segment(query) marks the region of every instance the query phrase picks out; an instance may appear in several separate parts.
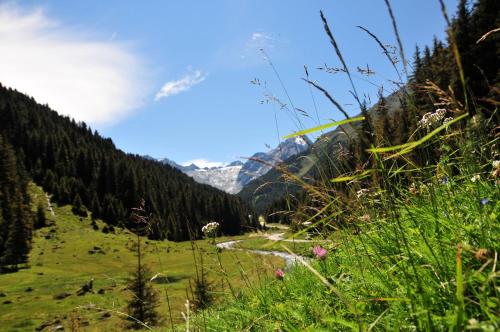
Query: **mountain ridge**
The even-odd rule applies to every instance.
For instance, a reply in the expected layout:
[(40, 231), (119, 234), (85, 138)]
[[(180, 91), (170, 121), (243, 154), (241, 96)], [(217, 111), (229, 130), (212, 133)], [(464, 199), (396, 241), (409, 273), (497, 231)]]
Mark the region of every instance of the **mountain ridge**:
[(178, 169), (191, 177), (196, 181), (200, 183), (206, 184), (231, 194), (237, 194), (250, 182), (262, 176), (271, 170), (275, 166), (293, 157), (306, 151), (313, 144), (307, 136), (298, 136), (281, 142), (277, 147), (266, 152), (257, 152), (243, 162), (239, 160), (234, 161), (226, 165), (214, 167), (200, 167), (194, 164), (187, 166), (181, 165), (167, 158), (157, 159), (162, 163), (167, 164)]

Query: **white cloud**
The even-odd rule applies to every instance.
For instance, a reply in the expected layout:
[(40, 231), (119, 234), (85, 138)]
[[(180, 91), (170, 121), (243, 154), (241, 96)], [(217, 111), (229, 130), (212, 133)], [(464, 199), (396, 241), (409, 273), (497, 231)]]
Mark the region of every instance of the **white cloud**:
[(253, 34), (252, 32), (251, 40), (255, 42), (259, 42), (273, 40), (273, 39), (269, 34), (260, 32), (254, 32)]
[(183, 163), (182, 162), (182, 166), (188, 166), (192, 164), (194, 164), (199, 167), (202, 168), (209, 167), (207, 168), (215, 167), (219, 167), (227, 165), (227, 163), (221, 162), (211, 161), (204, 159), (193, 159), (195, 160), (190, 160)]
[(276, 39), (269, 33), (265, 32), (253, 32), (246, 44), (246, 52), (249, 52), (262, 49), (269, 51), (270, 49), (274, 48), (276, 43)]
[(117, 122), (138, 107), (145, 93), (143, 77), (143, 69), (139, 58), (126, 45), (108, 40), (101, 41), (89, 38), (90, 31), (78, 31), (72, 27), (64, 26), (47, 16), (43, 9), (24, 10), (12, 4), (0, 5), (0, 83), (32, 96), (40, 103), (46, 103), (52, 108), (60, 113), (91, 124), (109, 124)]
[(199, 70), (193, 72), (186, 75), (180, 79), (167, 82), (162, 87), (158, 92), (155, 97), (155, 101), (174, 95), (176, 95), (182, 92), (187, 91), (192, 87), (202, 82), (206, 79), (207, 75)]
[(265, 59), (265, 55), (263, 51), (266, 53), (271, 52), (275, 50), (278, 43), (278, 39), (274, 37), (271, 33), (265, 32), (253, 32), (246, 40), (243, 46), (239, 51), (239, 57), (245, 64), (250, 65), (258, 65), (263, 63), (262, 60)]

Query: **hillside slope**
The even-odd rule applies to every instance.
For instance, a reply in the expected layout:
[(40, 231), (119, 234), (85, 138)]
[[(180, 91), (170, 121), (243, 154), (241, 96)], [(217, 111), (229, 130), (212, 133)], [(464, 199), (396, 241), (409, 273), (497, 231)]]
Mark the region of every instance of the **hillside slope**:
[(83, 205), (92, 212), (93, 217), (101, 218), (110, 224), (131, 226), (129, 222), (130, 209), (138, 205), (141, 199), (145, 199), (147, 208), (152, 214), (151, 237), (156, 239), (187, 240), (191, 231), (193, 237), (200, 237), (201, 226), (212, 220), (217, 220), (221, 225), (221, 231), (225, 234), (235, 234), (252, 225), (248, 219), (249, 212), (241, 200), (209, 186), (196, 183), (193, 179), (170, 166), (135, 155), (127, 154), (116, 148), (111, 140), (101, 137), (97, 132), (93, 132), (85, 123), (77, 123), (69, 118), (61, 116), (46, 106), (41, 105), (31, 98), (14, 90), (5, 88), (0, 85), (0, 133), (13, 147), (20, 163), (33, 180), (54, 196), (55, 201), (62, 204), (73, 203), (78, 206)]
[[(136, 263), (134, 244), (137, 237), (129, 231), (117, 228), (112, 232), (105, 233), (105, 224), (98, 220), (94, 227), (90, 217), (78, 217), (71, 212), (71, 206), (59, 206), (52, 203), (46, 212), (48, 226), (34, 232), (33, 248), (29, 258), (29, 265), (15, 273), (0, 274), (0, 331), (32, 331), (45, 325), (44, 331), (51, 331), (60, 325), (69, 330), (81, 328), (92, 331), (124, 331), (124, 322), (120, 315), (125, 309), (130, 294), (126, 287), (127, 280)], [(165, 326), (170, 321), (165, 295), (167, 290), (174, 322), (182, 322), (181, 311), (185, 311), (186, 291), (190, 280), (196, 274), (193, 262), (193, 256), (190, 242), (173, 242), (142, 239), (146, 263), (154, 273), (162, 276), (154, 285), (161, 295), (158, 310)], [(232, 252), (221, 252), (219, 257), (233, 287), (240, 288), (244, 283), (239, 272), (241, 267), (252, 281), (263, 271), (272, 271), (274, 264), (281, 264), (281, 259), (269, 256), (264, 257), (247, 254), (236, 255)], [(226, 281), (222, 282), (223, 275), (219, 266), (216, 249), (204, 239), (195, 243), (204, 253), (204, 260), (215, 295), (229, 291)], [(35, 206), (42, 204), (47, 208), (47, 197), (40, 187), (30, 185), (30, 193)], [(87, 283), (93, 278), (93, 290), (80, 296), (76, 293)]]

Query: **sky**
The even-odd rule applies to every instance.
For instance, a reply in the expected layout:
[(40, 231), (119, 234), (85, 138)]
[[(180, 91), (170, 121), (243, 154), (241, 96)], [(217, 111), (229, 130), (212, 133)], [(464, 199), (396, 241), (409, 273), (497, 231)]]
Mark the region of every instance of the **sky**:
[[(368, 28), (401, 60), (393, 29), (384, 0), (205, 0), (168, 1), (90, 0), (82, 1), (38, 0), (0, 1), (0, 82), (29, 95), (59, 112), (85, 122), (104, 136), (112, 138), (116, 146), (126, 152), (173, 160), (182, 164), (194, 162), (200, 166), (217, 166), (275, 147), (286, 134), (344, 118), (322, 94), (304, 81), (306, 66), (310, 80), (324, 87), (352, 116), (360, 112), (351, 93), (352, 88), (345, 73), (334, 71), (341, 65), (324, 31), (320, 15), (323, 11), (350, 71), (357, 93), (370, 104), (375, 103), (380, 90), (385, 95), (394, 90), (399, 77), (375, 41), (357, 26)], [(445, 23), (437, 0), (391, 0), (410, 74), (415, 46), (431, 45), (434, 36), (445, 40)], [(458, 0), (445, 0), (449, 13), (454, 13)], [(404, 80), (403, 60), (396, 64)]]

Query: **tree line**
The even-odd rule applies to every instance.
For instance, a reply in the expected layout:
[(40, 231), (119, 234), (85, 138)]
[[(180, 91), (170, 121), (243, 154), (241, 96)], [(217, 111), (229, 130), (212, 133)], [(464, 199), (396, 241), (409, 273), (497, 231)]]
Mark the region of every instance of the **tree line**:
[[(17, 167), (27, 174), (25, 178), (30, 178), (47, 192), (53, 195), (52, 200), (61, 205), (74, 203), (74, 212), (84, 215), (88, 212), (95, 218), (100, 218), (110, 225), (120, 225), (134, 229), (129, 220), (131, 208), (138, 205), (142, 198), (146, 201), (146, 208), (151, 215), (149, 236), (154, 239), (166, 239), (178, 241), (201, 237), (201, 227), (208, 222), (214, 220), (220, 222), (222, 234), (236, 234), (253, 225), (248, 217), (249, 213), (248, 207), (237, 197), (225, 193), (209, 186), (196, 183), (193, 179), (170, 166), (132, 154), (128, 154), (116, 148), (111, 139), (101, 137), (97, 131), (93, 131), (84, 123), (60, 115), (45, 105), (38, 104), (34, 99), (15, 90), (0, 86), (0, 134), (11, 147), (9, 154), (16, 158)], [(14, 214), (4, 214), (4, 218), (13, 223)], [(19, 178), (12, 181), (17, 184), (22, 187), (22, 182)], [(2, 197), (0, 203), (5, 204)], [(25, 191), (19, 190), (21, 195)]]
[(27, 189), (28, 179), (21, 165), (16, 158), (14, 151), (11, 145), (0, 135), (0, 272), (7, 266), (11, 266), (16, 270), (18, 265), (26, 262), (31, 246), (31, 240), (34, 222), (30, 207), (30, 197)]

